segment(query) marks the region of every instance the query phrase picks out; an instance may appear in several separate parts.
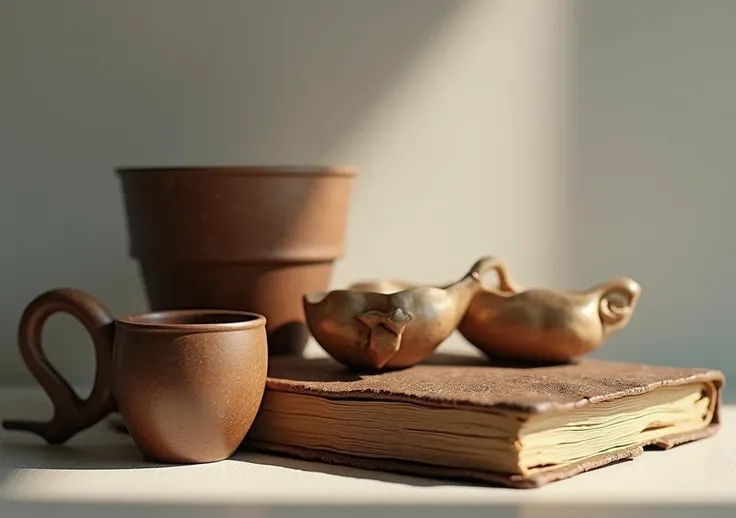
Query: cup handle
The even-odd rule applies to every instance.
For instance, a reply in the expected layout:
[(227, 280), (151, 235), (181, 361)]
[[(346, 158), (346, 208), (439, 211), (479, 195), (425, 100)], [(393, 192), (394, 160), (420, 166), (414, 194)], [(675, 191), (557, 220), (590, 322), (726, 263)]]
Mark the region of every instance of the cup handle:
[[(20, 322), (18, 335), (20, 352), (27, 367), (46, 392), (53, 403), (54, 410), (52, 419), (47, 422), (16, 420), (3, 421), (4, 429), (27, 431), (39, 435), (49, 443), (56, 444), (65, 442), (77, 433), (96, 424), (115, 409), (116, 405), (112, 393), (111, 380), (112, 353), (114, 334), (114, 320), (110, 312), (96, 299), (90, 295), (75, 289), (64, 288), (48, 291), (34, 299), (25, 309)], [(85, 326), (94, 344), (96, 360), (96, 372), (93, 388), (87, 399), (81, 398), (48, 360), (42, 348), (42, 330), (47, 319), (54, 314), (64, 312), (75, 317)]]
[[(517, 294), (524, 290), (515, 283), (509, 275), (503, 262), (495, 257), (491, 256), (487, 256), (478, 260), (472, 267), (469, 274), (483, 285), (483, 276), (488, 272), (494, 270), (498, 277), (498, 290), (504, 293)], [(485, 289), (495, 290), (484, 285)]]

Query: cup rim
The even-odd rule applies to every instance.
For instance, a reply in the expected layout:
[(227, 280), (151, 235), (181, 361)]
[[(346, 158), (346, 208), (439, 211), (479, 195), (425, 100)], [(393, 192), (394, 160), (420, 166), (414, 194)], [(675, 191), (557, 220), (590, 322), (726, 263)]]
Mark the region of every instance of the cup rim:
[[(174, 331), (203, 332), (232, 331), (253, 329), (266, 326), (266, 317), (258, 313), (234, 310), (218, 309), (174, 309), (170, 310), (159, 310), (127, 315), (116, 319), (116, 325), (121, 325), (132, 329)], [(212, 321), (197, 323), (186, 322), (186, 318), (192, 317), (212, 317)], [(240, 317), (224, 321), (216, 321), (216, 316)]]
[(141, 165), (119, 166), (115, 168), (115, 173), (120, 176), (131, 174), (156, 173), (215, 174), (279, 176), (287, 175), (310, 176), (345, 176), (352, 177), (357, 175), (357, 167), (350, 165), (254, 165), (191, 165), (145, 166)]

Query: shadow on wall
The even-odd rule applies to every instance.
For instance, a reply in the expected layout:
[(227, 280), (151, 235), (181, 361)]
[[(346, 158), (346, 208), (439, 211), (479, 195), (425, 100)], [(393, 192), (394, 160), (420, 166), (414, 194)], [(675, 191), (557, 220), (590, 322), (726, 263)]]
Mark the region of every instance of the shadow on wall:
[(736, 214), (732, 199), (736, 189), (734, 134), (736, 130), (736, 103), (732, 102), (736, 85), (736, 70), (731, 49), (736, 48), (736, 3), (710, 0), (707, 9), (686, 0), (641, 2), (627, 0), (618, 2), (579, 2), (576, 82), (577, 146), (570, 184), (571, 237), (575, 254), (570, 265), (572, 281), (581, 287), (611, 276), (630, 275), (642, 283), (643, 295), (630, 326), (596, 353), (602, 357), (720, 368), (736, 377), (736, 349), (734, 345), (733, 294), (736, 290), (736, 241), (732, 227)]
[[(41, 292), (58, 286), (75, 286), (101, 299), (116, 315), (146, 309), (135, 264), (128, 259), (121, 196), (112, 170), (119, 165), (281, 163), (321, 163), (384, 93), (391, 90), (405, 68), (462, 2), (415, 0), (361, 2), (319, 1), (218, 2), (216, 10), (207, 2), (181, 1), (106, 3), (76, 0), (62, 4), (43, 2), (14, 2), (0, 7), (0, 28), (5, 44), (0, 47), (4, 87), (0, 96), (0, 167), (6, 187), (0, 191), (0, 227), (6, 252), (0, 256), (0, 343), (0, 379), (4, 382), (30, 381), (16, 349), (16, 326), (24, 305)], [(93, 370), (91, 347), (82, 327), (67, 317), (52, 317), (44, 335), (55, 337), (48, 348), (50, 360), (75, 379), (89, 379)]]

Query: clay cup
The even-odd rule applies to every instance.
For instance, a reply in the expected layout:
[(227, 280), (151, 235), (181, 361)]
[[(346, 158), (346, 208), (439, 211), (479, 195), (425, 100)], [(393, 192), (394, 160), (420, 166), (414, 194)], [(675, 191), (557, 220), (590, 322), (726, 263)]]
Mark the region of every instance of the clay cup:
[[(3, 423), (6, 429), (28, 431), (38, 434), (50, 443), (63, 443), (79, 432), (97, 423), (117, 408), (131, 436), (146, 459), (170, 464), (211, 462), (226, 459), (236, 451), (253, 423), (264, 393), (268, 359), (265, 317), (257, 314), (223, 310), (181, 310), (154, 312), (114, 319), (108, 310), (92, 296), (75, 289), (57, 289), (42, 294), (27, 306), (20, 323), (19, 342), (21, 353), (29, 369), (48, 394), (54, 406), (53, 418), (48, 422), (8, 420)], [(83, 401), (49, 362), (42, 349), (41, 336), (45, 321), (57, 312), (67, 312), (81, 321), (92, 338), (96, 356), (95, 382), (90, 396)]]

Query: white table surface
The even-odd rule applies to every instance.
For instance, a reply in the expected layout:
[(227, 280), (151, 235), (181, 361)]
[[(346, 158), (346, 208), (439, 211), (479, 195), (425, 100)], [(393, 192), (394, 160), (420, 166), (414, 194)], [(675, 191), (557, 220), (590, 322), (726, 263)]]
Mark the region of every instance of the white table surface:
[[(205, 465), (163, 467), (144, 462), (130, 438), (116, 432), (105, 422), (85, 431), (62, 446), (49, 446), (32, 434), (2, 430), (0, 434), (0, 517), (21, 516), (110, 516), (243, 516), (325, 516), (348, 514), (358, 516), (410, 515), (425, 518), (436, 516), (489, 516), (491, 504), (494, 517), (501, 516), (623, 516), (631, 506), (638, 508), (636, 515), (675, 517), (689, 515), (736, 517), (736, 406), (727, 406), (723, 411), (724, 425), (715, 437), (664, 451), (650, 451), (635, 459), (531, 490), (518, 490), (477, 486), (358, 470), (251, 453), (238, 453), (231, 460)], [(44, 394), (37, 388), (0, 388), (0, 418), (49, 418), (51, 408)], [(358, 506), (347, 512), (346, 506)]]

